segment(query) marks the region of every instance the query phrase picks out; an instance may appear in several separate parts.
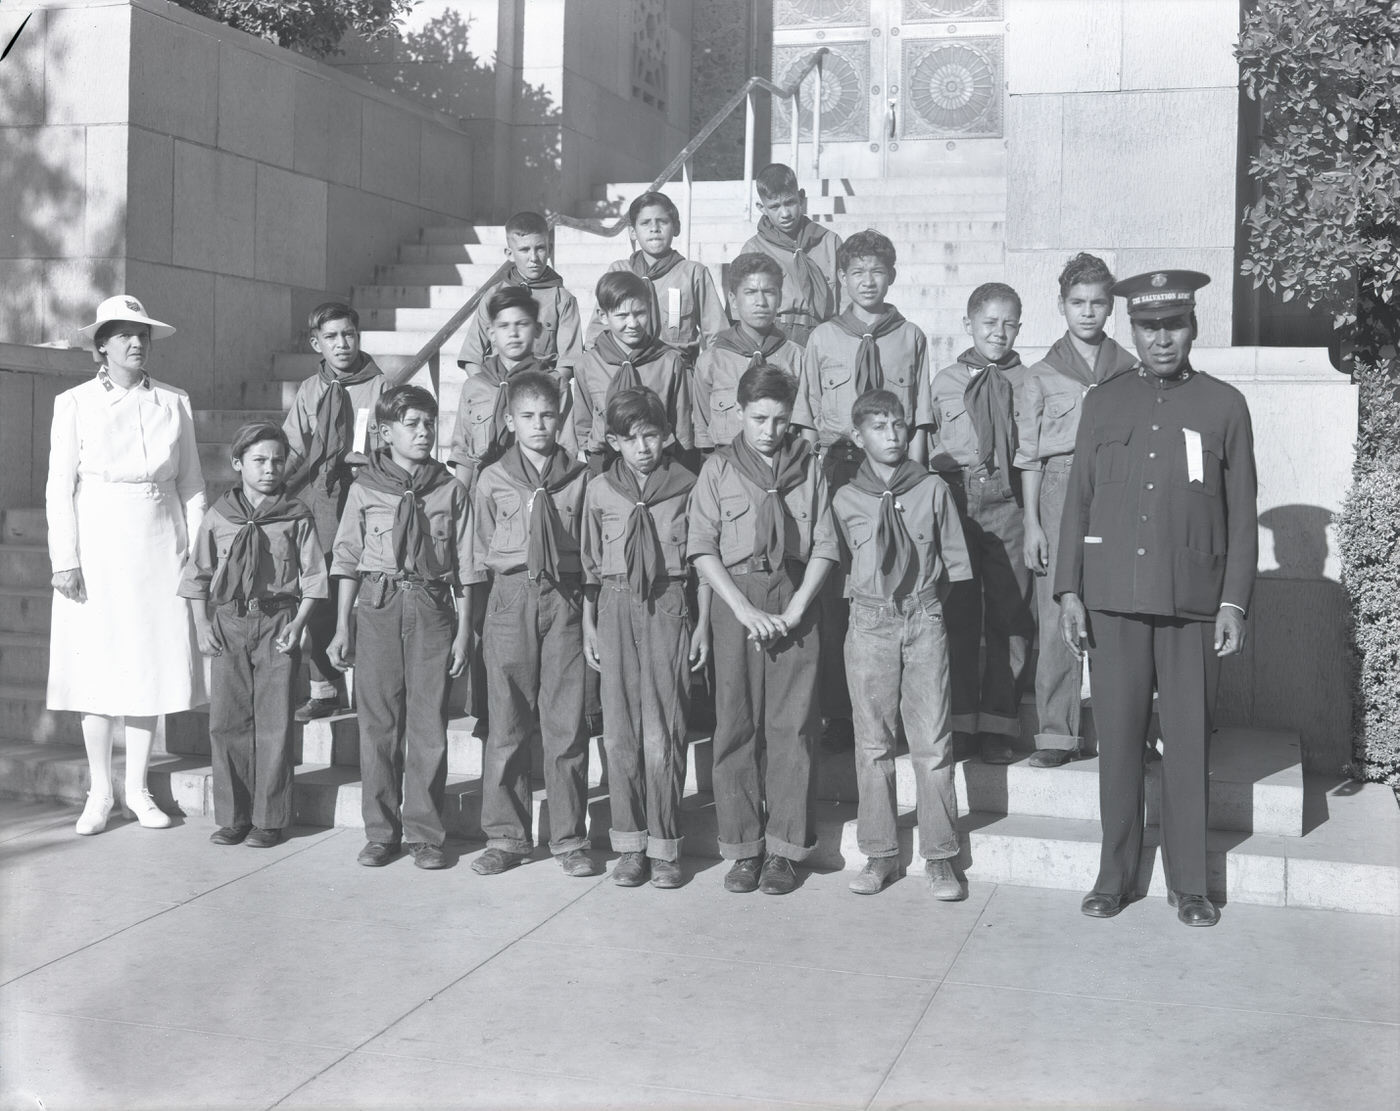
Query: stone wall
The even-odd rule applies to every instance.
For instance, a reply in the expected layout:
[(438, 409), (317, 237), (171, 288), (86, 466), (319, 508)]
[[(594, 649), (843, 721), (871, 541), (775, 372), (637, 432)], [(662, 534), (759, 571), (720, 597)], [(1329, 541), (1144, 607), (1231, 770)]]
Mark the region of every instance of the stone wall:
[(1073, 3), (1007, 0), (1008, 171), (1007, 276), (1026, 299), (1025, 344), (1050, 343), (1058, 330), (1054, 282), (1066, 259), (1082, 249), (1103, 255), (1122, 276), (1154, 268), (1183, 267), (1210, 273), (1215, 281), (1199, 294), (1202, 345), (1229, 346), (1232, 336), (1239, 72), (1231, 51), (1238, 35), (1239, 0), (1077, 0)]
[(309, 307), (331, 295), (345, 297), (422, 225), (463, 220), (471, 214), (471, 140), (458, 123), (334, 69), (157, 0), (66, 0), (51, 5), (6, 5), (0, 20), (5, 37), (31, 9), (34, 14), (0, 75), (0, 341), (68, 341), (101, 299), (124, 288), (143, 299), (152, 313), (177, 325), (179, 333), (161, 345), (160, 361), (200, 406), (236, 406), (247, 401), (246, 383), (266, 381), (272, 353), (294, 343)]

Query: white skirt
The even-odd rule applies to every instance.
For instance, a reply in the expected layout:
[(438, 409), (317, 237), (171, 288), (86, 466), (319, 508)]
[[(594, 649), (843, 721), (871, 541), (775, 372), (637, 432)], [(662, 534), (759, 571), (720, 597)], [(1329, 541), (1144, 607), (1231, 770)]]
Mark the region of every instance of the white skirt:
[(152, 716), (192, 709), (208, 703), (204, 673), (187, 600), (177, 595), (187, 543), (183, 506), (173, 484), (84, 482), (74, 496), (81, 567), (87, 600), (76, 603), (54, 593), (47, 701), (49, 708), (115, 716)]

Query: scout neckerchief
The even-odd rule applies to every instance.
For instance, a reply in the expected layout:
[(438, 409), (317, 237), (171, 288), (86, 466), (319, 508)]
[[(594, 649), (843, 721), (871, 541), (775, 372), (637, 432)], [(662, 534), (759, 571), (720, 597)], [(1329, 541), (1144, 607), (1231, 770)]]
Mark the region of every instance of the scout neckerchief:
[(757, 563), (766, 559), (770, 568), (776, 571), (786, 558), (785, 524), (790, 512), (783, 496), (799, 486), (805, 480), (811, 448), (805, 439), (790, 436), (779, 449), (771, 464), (740, 435), (730, 444), (717, 448), (715, 454), (726, 459), (742, 476), (765, 494), (758, 506), (754, 539), (753, 558)]
[(304, 455), (288, 473), (285, 483), (288, 490), (294, 492), (306, 485), (319, 472), (326, 493), (337, 495), (344, 478), (344, 460), (351, 448), (354, 431), (354, 417), (346, 387), (369, 381), (381, 373), (374, 360), (362, 354), (359, 367), (346, 375), (338, 375), (322, 359), (317, 377), (322, 393), (317, 397), (311, 441)]
[[(659, 335), (662, 331), (661, 303), (655, 287), (657, 281), (664, 277), (684, 261), (684, 256), (673, 248), (654, 262), (643, 250), (636, 250), (629, 258), (627, 264), (630, 270), (647, 281), (650, 298), (650, 307), (653, 332)], [(677, 326), (678, 322), (667, 321), (668, 326)]]
[(1015, 438), (1013, 389), (1004, 372), (1020, 364), (1019, 354), (1014, 350), (997, 362), (989, 362), (973, 347), (962, 353), (957, 360), (976, 372), (971, 374), (964, 392), (965, 401), (977, 435), (979, 459), (988, 471), (995, 474), (1001, 494), (1007, 498), (1013, 494), (1011, 482), (1011, 463), (1015, 453)]
[(303, 519), (311, 521), (311, 514), (304, 504), (283, 494), (268, 497), (255, 507), (247, 500), (241, 485), (224, 493), (215, 503), (213, 509), (234, 525), (239, 526), (226, 556), (219, 563), (210, 586), (210, 600), (219, 605), (239, 598), (246, 602), (255, 598), (255, 586), (261, 546), (260, 535), (264, 526)]
[(867, 323), (856, 316), (854, 309), (849, 307), (832, 320), (844, 332), (860, 341), (854, 364), (855, 391), (857, 398), (870, 390), (884, 388), (884, 379), (877, 340), (892, 333), (906, 320), (895, 307), (889, 307), (874, 323)]
[(624, 347), (610, 331), (604, 331), (594, 344), (594, 351), (603, 362), (610, 367), (616, 368), (609, 381), (604, 400), (604, 408), (620, 391), (639, 388), (644, 385), (637, 369), (654, 361), (672, 349), (654, 337), (650, 338), (642, 348), (633, 350)]
[(432, 458), (418, 464), (411, 473), (392, 460), (389, 449), (382, 449), (370, 454), (368, 466), (361, 471), (357, 482), (375, 491), (398, 499), (395, 509), (392, 538), (396, 568), (405, 574), (422, 576), (429, 570), (425, 558), (431, 542), (431, 530), (424, 506), (424, 500), (429, 493), (454, 481), (444, 465)]
[(502, 284), (524, 287), (532, 292), (541, 289), (561, 288), (563, 284), (562, 277), (551, 267), (547, 266), (539, 278), (529, 279), (522, 275), (517, 267), (513, 266), (511, 270), (504, 280)]
[(792, 271), (798, 290), (800, 311), (819, 320), (824, 319), (831, 310), (831, 290), (825, 273), (809, 256), (827, 235), (826, 231), (805, 216), (801, 218), (796, 236), (785, 234), (765, 214), (757, 225), (757, 235), (763, 241), (791, 255), (793, 265)]
[(768, 362), (769, 357), (781, 349), (787, 338), (781, 329), (775, 327), (768, 334), (760, 335), (743, 323), (739, 322), (715, 337), (712, 346), (749, 358), (748, 370)]
[(695, 483), (697, 476), (668, 457), (663, 457), (658, 467), (647, 476), (644, 484), (639, 484), (636, 472), (619, 457), (606, 471), (604, 477), (608, 485), (621, 497), (634, 504), (627, 521), (624, 539), (624, 554), (628, 583), (638, 597), (648, 597), (655, 582), (665, 574), (665, 568), (651, 507), (675, 497), (687, 494)]
[(508, 369), (498, 354), (493, 354), (484, 359), (478, 376), (496, 388), (493, 416), (491, 422), (491, 442), (495, 448), (491, 461), (499, 457), (515, 440), (506, 424), (508, 384), (508, 378), (523, 371), (544, 369), (533, 355), (528, 355)]
[(519, 486), (531, 490), (528, 528), (527, 571), (533, 580), (542, 576), (558, 583), (560, 556), (568, 551), (576, 550), (577, 546), (566, 534), (553, 497), (575, 479), (586, 466), (570, 458), (568, 452), (556, 445), (542, 470), (536, 468), (516, 443), (498, 462), (509, 479)]
[(1118, 373), (1135, 365), (1135, 359), (1111, 338), (1105, 336), (1097, 347), (1093, 368), (1088, 365), (1067, 332), (1045, 354), (1044, 361), (1061, 374), (1088, 388), (1101, 384)]
[(880, 507), (875, 542), (886, 592), (892, 595), (902, 585), (909, 570), (918, 560), (902, 513), (896, 503), (897, 499), (916, 487), (929, 475), (925, 468), (906, 458), (898, 465), (887, 484), (877, 476), (868, 458), (861, 464), (851, 483), (857, 490), (879, 499)]

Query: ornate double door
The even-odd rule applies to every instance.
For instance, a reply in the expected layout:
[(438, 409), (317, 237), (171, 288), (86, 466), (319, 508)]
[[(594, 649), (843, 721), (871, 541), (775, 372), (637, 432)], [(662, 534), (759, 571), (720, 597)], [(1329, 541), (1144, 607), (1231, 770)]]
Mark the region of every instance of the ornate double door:
[[(964, 159), (981, 151), (1000, 150), (1004, 115), (1004, 0), (773, 0), (773, 76), (783, 84), (805, 56), (820, 46), (830, 50), (824, 61), (821, 129), (823, 177), (916, 176), (951, 158)], [(784, 148), (790, 129), (790, 104), (782, 101), (773, 112), (774, 152)], [(810, 78), (803, 88), (801, 127), (804, 144), (811, 136), (813, 86)]]

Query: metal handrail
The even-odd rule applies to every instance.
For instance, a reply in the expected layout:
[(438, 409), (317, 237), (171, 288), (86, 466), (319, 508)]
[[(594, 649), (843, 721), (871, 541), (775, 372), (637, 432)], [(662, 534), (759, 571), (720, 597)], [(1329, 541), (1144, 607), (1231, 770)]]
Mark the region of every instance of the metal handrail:
[[(686, 211), (683, 223), (688, 254), (692, 192), (691, 161), (698, 150), (741, 103), (745, 105), (745, 217), (751, 220), (755, 117), (754, 92), (761, 91), (793, 101), (790, 132), (791, 153), (794, 172), (798, 169), (800, 128), (799, 88), (809, 75), (816, 73), (813, 94), (812, 167), (814, 176), (819, 176), (822, 102), (822, 59), (830, 50), (822, 46), (806, 57), (787, 85), (781, 86), (762, 76), (752, 76), (722, 105), (651, 183), (649, 191), (658, 190), (681, 172), (686, 188)], [(413, 357), (408, 363), (385, 376), (393, 386), (403, 384), (424, 367), (477, 309), (486, 291), (507, 276), (513, 264), (507, 260), (493, 273)], [(561, 226), (579, 229), (604, 237), (614, 237), (628, 225), (625, 215), (610, 225), (598, 218), (580, 218), (557, 213), (548, 216), (549, 229)]]

